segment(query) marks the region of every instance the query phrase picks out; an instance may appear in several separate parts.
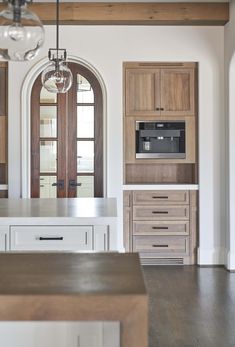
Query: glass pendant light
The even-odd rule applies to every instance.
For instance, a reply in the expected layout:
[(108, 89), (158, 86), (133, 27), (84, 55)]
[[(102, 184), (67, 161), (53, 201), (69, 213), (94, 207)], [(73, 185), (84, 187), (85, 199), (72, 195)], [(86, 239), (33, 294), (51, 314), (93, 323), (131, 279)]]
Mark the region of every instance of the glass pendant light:
[(0, 58), (3, 58), (7, 60), (20, 61), (25, 61), (33, 59), (36, 56), (44, 42), (44, 29), (41, 22), (35, 13), (32, 12), (27, 9), (27, 3), (32, 2), (32, 0), (7, 0), (8, 8), (0, 12)]
[(48, 57), (51, 63), (42, 73), (41, 80), (42, 80), (42, 84), (49, 92), (56, 93), (66, 93), (70, 88), (72, 84), (73, 78), (71, 70), (66, 66), (67, 53), (65, 49), (59, 49), (59, 0), (56, 0), (56, 49), (49, 49)]

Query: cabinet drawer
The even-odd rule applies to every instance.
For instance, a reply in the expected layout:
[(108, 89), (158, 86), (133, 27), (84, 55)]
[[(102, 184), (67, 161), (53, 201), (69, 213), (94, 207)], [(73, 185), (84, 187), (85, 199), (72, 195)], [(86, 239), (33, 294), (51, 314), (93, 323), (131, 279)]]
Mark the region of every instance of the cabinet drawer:
[(133, 194), (133, 204), (136, 205), (145, 205), (155, 204), (153, 205), (160, 204), (160, 205), (167, 204), (189, 204), (189, 192), (187, 191), (134, 191)]
[(134, 236), (133, 239), (133, 251), (144, 253), (173, 254), (171, 253), (183, 254), (187, 254), (188, 252), (189, 247), (188, 245), (189, 241), (188, 237), (181, 236)]
[(186, 204), (185, 206), (134, 206), (133, 209), (133, 219), (136, 220), (178, 220), (176, 219), (183, 220), (188, 220), (189, 218), (189, 208)]
[(134, 222), (133, 225), (133, 235), (173, 235), (171, 234), (178, 235), (189, 235), (189, 222), (187, 221), (158, 221), (154, 222), (144, 221), (140, 221), (138, 222)]
[(73, 251), (88, 250), (92, 250), (92, 226), (10, 226), (10, 250), (69, 250)]

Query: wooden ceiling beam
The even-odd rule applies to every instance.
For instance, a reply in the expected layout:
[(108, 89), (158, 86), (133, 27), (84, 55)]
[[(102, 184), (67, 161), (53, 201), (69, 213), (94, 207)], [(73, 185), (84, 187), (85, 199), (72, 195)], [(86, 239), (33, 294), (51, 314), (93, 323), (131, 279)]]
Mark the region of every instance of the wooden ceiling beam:
[[(67, 25), (206, 25), (221, 26), (226, 24), (229, 20), (229, 3), (162, 3), (158, 2), (152, 3), (136, 3), (132, 2), (121, 3), (116, 2), (114, 3), (110, 2), (106, 3), (102, 2), (80, 2), (66, 3), (60, 2), (60, 23)], [(38, 14), (44, 24), (55, 24), (55, 3), (47, 2), (49, 3), (34, 3), (29, 6), (30, 9)], [(6, 5), (0, 3), (0, 10)]]

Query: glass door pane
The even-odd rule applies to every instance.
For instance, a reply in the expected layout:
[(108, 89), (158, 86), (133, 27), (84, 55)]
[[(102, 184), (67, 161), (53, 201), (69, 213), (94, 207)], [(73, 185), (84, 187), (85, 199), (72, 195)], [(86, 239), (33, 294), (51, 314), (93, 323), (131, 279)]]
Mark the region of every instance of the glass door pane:
[(77, 74), (77, 103), (94, 103), (94, 93), (92, 88), (90, 84), (87, 79), (83, 76), (79, 74)]
[(40, 137), (57, 137), (57, 106), (40, 106)]
[(40, 103), (57, 103), (57, 95), (58, 94), (49, 92), (43, 87), (41, 88), (40, 97)]
[(94, 172), (94, 141), (77, 141), (77, 172)]
[(94, 197), (94, 176), (77, 176), (77, 183), (81, 183), (81, 186), (78, 186), (77, 189), (77, 197)]
[(57, 188), (58, 187), (51, 185), (57, 181), (57, 177), (55, 176), (40, 176), (40, 198), (56, 198), (57, 196)]
[(77, 137), (80, 138), (94, 138), (94, 106), (77, 106)]
[(57, 172), (57, 141), (42, 141), (41, 139), (40, 144), (40, 172), (48, 172), (46, 173), (53, 172)]

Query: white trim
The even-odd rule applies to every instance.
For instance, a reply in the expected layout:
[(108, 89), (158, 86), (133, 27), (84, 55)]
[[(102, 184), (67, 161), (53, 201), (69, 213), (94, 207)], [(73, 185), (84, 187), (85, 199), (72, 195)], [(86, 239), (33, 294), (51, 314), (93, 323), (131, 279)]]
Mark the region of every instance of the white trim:
[[(31, 103), (30, 101), (32, 88), (35, 80), (38, 76), (49, 64), (48, 58), (44, 58), (34, 65), (27, 75), (23, 82), (21, 96), (21, 164), (21, 194), (22, 198), (30, 198), (31, 193), (30, 188), (30, 154), (31, 150), (30, 145), (31, 140), (30, 127), (30, 111)], [(100, 74), (95, 67), (86, 61), (80, 58), (73, 56), (68, 56), (68, 62), (71, 62), (79, 64), (87, 68), (95, 75), (99, 82), (102, 90), (103, 100), (103, 166), (104, 192), (104, 197), (108, 196), (107, 195), (107, 127), (107, 93), (104, 81)]]
[(235, 253), (231, 253), (229, 250), (227, 253), (227, 263), (226, 268), (231, 271), (235, 271)]
[(198, 250), (198, 265), (224, 265), (225, 263), (225, 255), (226, 253), (224, 248), (202, 249), (204, 248), (199, 247)]

